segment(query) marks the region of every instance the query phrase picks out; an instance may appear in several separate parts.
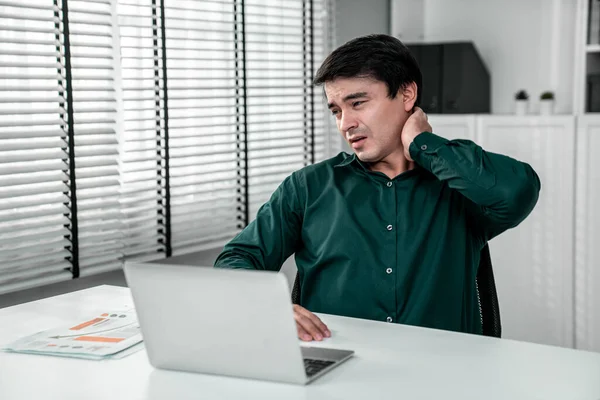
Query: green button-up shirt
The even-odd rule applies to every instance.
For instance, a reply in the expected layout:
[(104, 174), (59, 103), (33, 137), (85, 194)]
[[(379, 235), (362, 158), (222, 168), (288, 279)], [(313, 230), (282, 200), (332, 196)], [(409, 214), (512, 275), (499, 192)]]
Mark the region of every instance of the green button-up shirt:
[(481, 333), (481, 324), (475, 283), (480, 251), (487, 241), (504, 231), (517, 225), (530, 213), (537, 201), (540, 188), (539, 178), (529, 165), (506, 156), (487, 152), (469, 140), (449, 141), (432, 133), (422, 132), (410, 146), (409, 151), (417, 166), (391, 180), (384, 173), (369, 171), (356, 156), (345, 153), (294, 172), (275, 191), (269, 201), (261, 207), (255, 220), (225, 246), (215, 263), (216, 267), (242, 268), (278, 271), (289, 256), (294, 253), (301, 283), (300, 304), (310, 311), (473, 333)]

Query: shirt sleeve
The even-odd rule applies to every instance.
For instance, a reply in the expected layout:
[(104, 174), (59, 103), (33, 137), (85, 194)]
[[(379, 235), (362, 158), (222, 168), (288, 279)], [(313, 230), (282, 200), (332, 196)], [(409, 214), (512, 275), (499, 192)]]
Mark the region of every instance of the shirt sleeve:
[(409, 147), (409, 151), (414, 161), (422, 167), (434, 174), (438, 179), (447, 183), (449, 187), (456, 190), (466, 198), (466, 209), (471, 228), (479, 234), (485, 242), (506, 230), (516, 226), (528, 216), (537, 202), (541, 185), (538, 176), (531, 166), (507, 156), (485, 151), (471, 140), (448, 140), (429, 132), (423, 132), (416, 137)]
[(255, 219), (226, 245), (215, 261), (215, 268), (234, 268), (279, 271), (282, 265), (291, 254), (295, 253), (300, 243), (303, 215), (303, 207), (299, 198), (300, 192), (295, 173), (285, 179), (272, 195), (270, 199), (259, 210)]

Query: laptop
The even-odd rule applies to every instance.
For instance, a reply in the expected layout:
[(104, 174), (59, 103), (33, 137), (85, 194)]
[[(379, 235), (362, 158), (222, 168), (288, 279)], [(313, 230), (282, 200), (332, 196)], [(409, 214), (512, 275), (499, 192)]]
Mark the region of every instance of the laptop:
[(209, 267), (178, 266), (147, 263), (126, 262), (124, 268), (126, 279), (131, 291), (141, 330), (150, 363), (156, 368), (300, 384), (307, 384), (335, 368), (352, 356), (355, 351), (316, 347), (300, 346), (295, 323), (287, 278), (282, 273), (259, 271), (220, 269)]

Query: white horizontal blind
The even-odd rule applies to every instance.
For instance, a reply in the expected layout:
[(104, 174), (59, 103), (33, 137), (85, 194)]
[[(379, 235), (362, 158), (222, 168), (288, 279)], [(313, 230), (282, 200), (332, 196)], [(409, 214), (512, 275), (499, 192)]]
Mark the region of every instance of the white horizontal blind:
[(115, 61), (113, 55), (113, 13), (110, 0), (68, 0), (68, 15), (73, 95), (74, 145), (79, 257), (79, 268), (82, 276), (120, 268), (123, 251), (123, 228), (119, 202), (119, 174), (117, 161), (118, 149), (117, 145), (116, 124)]
[(327, 1), (185, 0), (36, 0), (25, 2), (8, 0), (0, 2), (0, 229), (0, 293), (121, 267), (123, 257), (142, 259), (160, 258), (172, 248), (177, 255), (223, 244), (241, 229), (286, 175), (326, 154), (327, 142), (319, 106), (320, 92), (309, 86), (325, 40), (319, 16)]
[(119, 0), (117, 5), (120, 39), (122, 94), (123, 98), (123, 128), (121, 133), (120, 150), (122, 190), (121, 201), (125, 224), (125, 254), (128, 259), (147, 260), (165, 257), (167, 251), (166, 234), (165, 174), (164, 109), (165, 105), (162, 93), (162, 49), (160, 45), (160, 8), (151, 0)]
[(58, 22), (60, 17), (59, 7), (48, 0), (30, 0), (26, 2), (17, 0), (0, 2), (0, 293), (71, 279), (68, 247), (71, 243), (66, 239), (69, 235), (67, 169), (65, 108), (66, 100), (63, 60), (60, 45), (62, 38)]
[(242, 63), (235, 46), (241, 51), (241, 36), (236, 36), (236, 21), (240, 21), (241, 7), (235, 9), (233, 1), (207, 1), (171, 0), (165, 3), (167, 73), (168, 91), (168, 122), (170, 165), (171, 220), (173, 251), (174, 255), (215, 247), (223, 244), (243, 228), (243, 178), (242, 174), (243, 108), (243, 92), (240, 82)]
[[(335, 49), (334, 36), (335, 29), (333, 25), (335, 21), (334, 15), (335, 11), (335, 1), (325, 0), (313, 0), (313, 17), (310, 21), (313, 25), (313, 33), (312, 40), (313, 46), (312, 51), (313, 57), (312, 62), (311, 81), (327, 55)], [(332, 144), (334, 140), (338, 141), (338, 132), (335, 123), (327, 106), (322, 87), (314, 89), (312, 94), (313, 98), (314, 112), (313, 121), (315, 132), (315, 162), (320, 162), (334, 155), (334, 150)]]
[[(326, 151), (325, 145), (326, 139), (325, 122), (321, 98), (311, 86), (316, 64), (322, 59), (323, 45), (323, 24), (313, 22), (323, 15), (324, 2), (300, 0), (247, 0), (245, 4), (245, 21), (247, 92), (248, 146), (249, 169), (248, 175), (250, 219), (254, 218), (258, 210), (284, 178), (296, 170), (325, 157)], [(320, 53), (318, 57), (313, 56), (315, 51)]]

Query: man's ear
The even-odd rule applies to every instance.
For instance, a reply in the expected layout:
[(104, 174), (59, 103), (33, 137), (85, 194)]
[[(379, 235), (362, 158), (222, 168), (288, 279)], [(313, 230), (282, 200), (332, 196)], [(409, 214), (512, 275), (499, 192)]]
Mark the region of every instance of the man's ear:
[(400, 95), (406, 112), (411, 112), (413, 109), (417, 99), (417, 86), (415, 82), (410, 82), (412, 83), (407, 84), (399, 90), (399, 97)]

